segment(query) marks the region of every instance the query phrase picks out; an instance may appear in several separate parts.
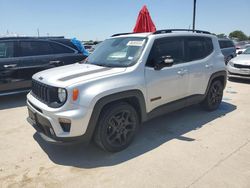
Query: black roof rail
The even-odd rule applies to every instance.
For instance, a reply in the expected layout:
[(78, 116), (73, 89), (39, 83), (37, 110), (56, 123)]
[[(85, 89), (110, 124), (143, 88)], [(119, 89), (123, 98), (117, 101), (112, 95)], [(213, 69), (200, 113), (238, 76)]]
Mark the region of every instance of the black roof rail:
[(134, 34), (132, 33), (117, 33), (119, 34), (115, 34), (110, 37), (113, 37), (123, 35)]
[(49, 36), (35, 37), (23, 37), (15, 36), (17, 37), (13, 36), (15, 37), (0, 37), (0, 40), (6, 40), (21, 39), (64, 39), (64, 36)]
[(208, 34), (212, 34), (210, 32), (206, 31), (199, 30), (185, 29), (165, 29), (163, 30), (158, 30), (153, 33), (153, 34), (157, 34), (172, 33), (174, 31), (186, 31), (198, 33)]

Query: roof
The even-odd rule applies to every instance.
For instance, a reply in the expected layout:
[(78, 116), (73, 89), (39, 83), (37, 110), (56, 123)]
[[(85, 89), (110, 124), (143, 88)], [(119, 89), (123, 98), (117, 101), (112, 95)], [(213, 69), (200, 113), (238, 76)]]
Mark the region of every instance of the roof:
[(227, 38), (218, 38), (219, 41), (233, 41), (231, 39)]
[(146, 33), (120, 33), (112, 35), (111, 37), (127, 36), (134, 37), (146, 37), (150, 35), (169, 34), (174, 33), (175, 33), (198, 34), (199, 36), (199, 34), (203, 35), (203, 34), (207, 35), (211, 35), (211, 33), (207, 31), (199, 30), (182, 29), (165, 29), (163, 30), (158, 30), (154, 32)]
[(0, 40), (7, 40), (22, 39), (64, 39), (64, 36), (45, 36), (43, 37), (0, 37)]

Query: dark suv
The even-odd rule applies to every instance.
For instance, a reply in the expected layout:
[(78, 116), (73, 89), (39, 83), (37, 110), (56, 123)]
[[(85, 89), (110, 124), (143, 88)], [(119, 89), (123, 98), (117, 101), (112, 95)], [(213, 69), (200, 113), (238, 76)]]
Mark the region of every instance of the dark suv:
[(71, 41), (70, 39), (66, 39), (61, 37), (54, 38), (50, 37), (43, 37), (39, 38), (29, 37), (8, 37), (0, 38), (0, 96), (5, 95), (27, 91), (31, 86), (31, 81), (32, 75), (40, 71), (51, 68), (59, 66), (66, 65), (78, 62), (84, 60), (86, 57)]
[(236, 56), (236, 48), (233, 42), (234, 41), (229, 40), (231, 39), (224, 38), (222, 39), (218, 39), (219, 43), (222, 53), (224, 56), (225, 64), (227, 64), (230, 60)]

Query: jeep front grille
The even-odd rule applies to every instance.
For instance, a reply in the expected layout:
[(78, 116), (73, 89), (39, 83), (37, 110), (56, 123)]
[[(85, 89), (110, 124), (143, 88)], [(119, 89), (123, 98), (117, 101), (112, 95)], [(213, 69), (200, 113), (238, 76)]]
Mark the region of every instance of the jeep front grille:
[(36, 81), (37, 80), (32, 79), (32, 95), (42, 102), (46, 104), (50, 104), (51, 103), (56, 102), (58, 101), (57, 92), (57, 88), (55, 87), (49, 86), (40, 82)]

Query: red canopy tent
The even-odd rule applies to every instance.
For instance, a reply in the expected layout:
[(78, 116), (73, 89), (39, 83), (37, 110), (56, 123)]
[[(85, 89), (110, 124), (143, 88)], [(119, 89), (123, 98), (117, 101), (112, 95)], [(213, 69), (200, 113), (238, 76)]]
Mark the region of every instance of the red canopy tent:
[(134, 33), (151, 32), (155, 32), (156, 30), (156, 28), (151, 18), (148, 10), (145, 4), (139, 13), (136, 24), (133, 31)]

